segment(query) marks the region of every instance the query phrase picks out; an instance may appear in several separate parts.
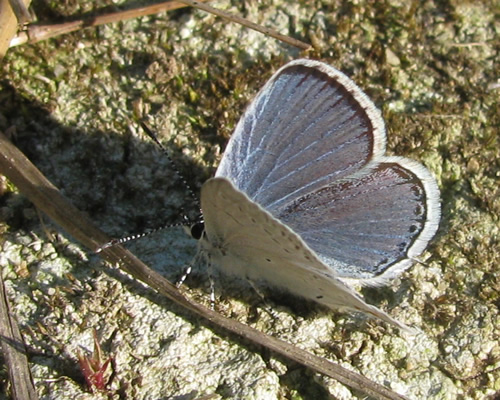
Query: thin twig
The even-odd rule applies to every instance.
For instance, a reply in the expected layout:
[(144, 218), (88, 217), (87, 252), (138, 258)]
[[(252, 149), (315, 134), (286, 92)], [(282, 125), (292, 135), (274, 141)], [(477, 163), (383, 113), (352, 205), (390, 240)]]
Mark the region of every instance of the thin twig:
[(287, 36), (280, 33), (272, 29), (264, 27), (233, 14), (223, 11), (202, 3), (200, 1), (188, 0), (178, 0), (181, 2), (191, 6), (205, 11), (221, 17), (230, 21), (235, 22), (281, 41), (304, 50), (309, 50), (312, 46), (309, 44)]
[(286, 43), (301, 49), (306, 50), (310, 49), (311, 45), (293, 38), (283, 35), (272, 29), (264, 27), (240, 17), (204, 4), (200, 1), (182, 0), (177, 2), (171, 1), (114, 13), (99, 16), (83, 18), (75, 21), (58, 24), (32, 24), (27, 26), (26, 31), (20, 32), (11, 40), (10, 47), (21, 45), (27, 43), (33, 43), (60, 35), (72, 32), (80, 29), (134, 18), (172, 10), (188, 6), (194, 7), (221, 17), (229, 21), (235, 22)]
[(187, 7), (182, 3), (174, 1), (165, 2), (118, 12), (111, 13), (99, 16), (89, 16), (74, 21), (57, 24), (31, 24), (26, 27), (26, 31), (20, 32), (11, 40), (10, 47), (21, 45), (27, 43), (33, 43), (71, 32), (81, 29), (135, 18), (143, 16), (150, 15)]
[[(212, 324), (271, 351), (285, 359), (295, 362), (334, 379), (375, 399), (384, 399), (401, 400), (406, 398), (385, 387), (329, 361), (236, 321), (225, 317), (183, 296), (181, 292), (161, 275), (144, 264), (130, 252), (120, 246), (114, 246), (103, 250), (100, 254), (108, 261), (119, 265), (125, 271), (181, 306), (208, 321)], [(0, 134), (0, 173), (4, 174), (13, 184), (39, 208), (71, 235), (88, 248), (95, 250), (103, 243), (109, 241), (109, 237), (92, 224), (86, 216), (64, 198), (56, 187), (47, 180), (42, 174), (4, 135)]]

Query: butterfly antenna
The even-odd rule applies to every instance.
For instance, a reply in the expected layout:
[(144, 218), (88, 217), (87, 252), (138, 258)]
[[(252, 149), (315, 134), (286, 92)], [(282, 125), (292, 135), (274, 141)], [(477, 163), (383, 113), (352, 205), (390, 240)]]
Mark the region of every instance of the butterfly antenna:
[(200, 203), (192, 188), (181, 173), (177, 166), (173, 161), (166, 147), (162, 145), (155, 135), (143, 121), (139, 121), (141, 126), (145, 132), (155, 143), (160, 149), (168, 161), (174, 173), (182, 182), (196, 205), (197, 205), (201, 215), (194, 221), (189, 218), (183, 207), (180, 207), (183, 221), (165, 225), (139, 234), (135, 234), (119, 238), (115, 238), (99, 247), (94, 252), (99, 253), (105, 249), (116, 245), (123, 244), (127, 242), (148, 236), (164, 229), (182, 226), (182, 227), (197, 224), (203, 222)]
[(179, 222), (165, 225), (157, 228), (151, 229), (145, 232), (131, 235), (120, 238), (113, 239), (99, 247), (95, 251), (95, 253), (99, 253), (105, 249), (121, 244), (141, 238), (148, 236), (164, 229), (176, 227), (189, 225), (191, 223), (186, 216), (183, 216), (185, 222)]
[[(181, 181), (187, 190), (189, 194), (198, 208), (200, 212), (200, 216), (195, 222), (201, 222), (202, 220), (201, 206), (197, 196), (194, 191), (176, 165), (170, 156), (168, 149), (160, 142), (156, 136), (143, 121), (139, 121), (140, 124), (145, 133), (151, 138), (160, 149), (168, 161), (174, 173)], [(189, 218), (186, 217), (185, 211), (181, 206), (181, 210), (184, 214), (184, 218), (189, 222)]]

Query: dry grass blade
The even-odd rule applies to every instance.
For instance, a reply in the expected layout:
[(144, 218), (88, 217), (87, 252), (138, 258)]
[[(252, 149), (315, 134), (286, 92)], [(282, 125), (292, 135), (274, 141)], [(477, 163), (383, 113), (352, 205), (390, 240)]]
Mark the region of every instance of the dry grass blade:
[(0, 272), (0, 335), (3, 357), (7, 366), (10, 381), (12, 390), (12, 398), (16, 400), (33, 400), (38, 399), (32, 380), (31, 372), (29, 367), (24, 344), (17, 322), (13, 316), (10, 309), (5, 289), (1, 271)]
[[(119, 263), (121, 268), (178, 304), (196, 314), (206, 319), (214, 325), (239, 336), (259, 346), (265, 347), (281, 357), (303, 365), (317, 372), (328, 376), (348, 386), (376, 399), (404, 399), (406, 398), (358, 374), (345, 369), (327, 360), (300, 349), (290, 344), (265, 334), (244, 324), (224, 317), (216, 312), (201, 305), (183, 296), (177, 288), (159, 274), (145, 265), (129, 251), (119, 246), (115, 246), (104, 250), (100, 253), (107, 260), (113, 263)], [(41, 173), (4, 135), (0, 134), (0, 173), (4, 174), (18, 189), (55, 222), (88, 248), (94, 250), (102, 244), (108, 242), (110, 238), (92, 224), (85, 215), (68, 202), (60, 193)]]

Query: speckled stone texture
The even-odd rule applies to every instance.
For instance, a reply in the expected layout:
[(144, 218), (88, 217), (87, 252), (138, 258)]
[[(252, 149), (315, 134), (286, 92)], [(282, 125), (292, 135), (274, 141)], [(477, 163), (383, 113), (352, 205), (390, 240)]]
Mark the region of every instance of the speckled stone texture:
[[(362, 290), (366, 299), (401, 321), (422, 331), (412, 337), (363, 316), (329, 313), (313, 307), (304, 311), (300, 300), (272, 301), (278, 320), (271, 317), (253, 293), (237, 294), (231, 282), (217, 285), (220, 312), (358, 372), (413, 399), (492, 399), (500, 392), (499, 235), (499, 78), (500, 20), (491, 1), (267, 1), (210, 3), (315, 45), (315, 56), (348, 74), (382, 110), (388, 131), (388, 152), (422, 161), (435, 175), (441, 188), (443, 215), (439, 231), (422, 260), (389, 287)], [(84, 30), (37, 44), (11, 49), (3, 63), (0, 87), (0, 128), (76, 206), (111, 236), (123, 236), (181, 220), (182, 212), (196, 213), (196, 207), (165, 158), (134, 121), (136, 116), (143, 117), (167, 147), (195, 191), (213, 174), (225, 144), (246, 105), (271, 74), (288, 60), (301, 56), (299, 51), (248, 29), (196, 10), (187, 9)], [(211, 394), (220, 399), (356, 399), (365, 397), (333, 381), (271, 357), (231, 338), (219, 336), (198, 320), (85, 249), (46, 219), (8, 182), (3, 179), (0, 214), (2, 232), (0, 262), (11, 301), (30, 351), (30, 363), (39, 395), (44, 399), (130, 398), (137, 399), (192, 399)], [(196, 243), (177, 227), (129, 244), (135, 254), (174, 282), (195, 254)], [(92, 394), (86, 389), (77, 361), (78, 350), (89, 355), (93, 349), (92, 329), (96, 329), (104, 354), (114, 357), (115, 375), (106, 394)], [(71, 2), (54, 3), (52, 11), (35, 4), (40, 20), (86, 13), (112, 3)], [(198, 266), (183, 287), (188, 295), (209, 304), (208, 282), (204, 266)], [(7, 382), (6, 370), (1, 369), (0, 382)]]

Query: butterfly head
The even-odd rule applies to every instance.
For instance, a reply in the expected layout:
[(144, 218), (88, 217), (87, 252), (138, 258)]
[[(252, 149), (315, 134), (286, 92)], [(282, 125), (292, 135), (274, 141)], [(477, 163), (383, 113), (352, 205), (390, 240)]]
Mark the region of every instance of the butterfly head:
[(200, 240), (204, 234), (204, 221), (200, 221), (195, 223), (190, 226), (187, 226), (186, 229), (188, 233), (193, 239)]

